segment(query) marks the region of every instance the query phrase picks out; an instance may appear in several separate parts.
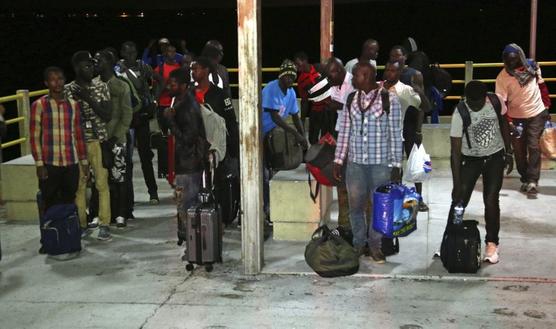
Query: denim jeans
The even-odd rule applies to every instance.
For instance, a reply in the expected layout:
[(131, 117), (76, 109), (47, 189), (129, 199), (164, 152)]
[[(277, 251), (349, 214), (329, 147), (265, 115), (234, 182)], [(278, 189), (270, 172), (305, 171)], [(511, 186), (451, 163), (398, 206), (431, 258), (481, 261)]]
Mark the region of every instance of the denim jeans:
[(197, 203), (197, 199), (201, 186), (202, 171), (197, 173), (187, 174), (178, 174), (175, 179), (176, 185), (176, 191), (177, 207), (178, 213), (184, 213), (192, 206)]
[[(382, 235), (372, 229), (372, 210), (369, 215), (366, 211), (370, 199), (372, 200), (373, 191), (379, 186), (388, 182), (390, 178), (391, 169), (386, 165), (365, 165), (349, 162), (346, 171), (346, 182), (349, 200), (351, 226), (354, 236), (353, 241), (354, 247), (364, 247), (367, 243), (371, 249), (380, 249)], [(367, 227), (366, 215), (369, 216), (369, 224)]]
[[(460, 172), (461, 180), (461, 187), (460, 192), (464, 207), (467, 207), (469, 201), (477, 181), (482, 174), (483, 182), (483, 200), (485, 207), (485, 214), (484, 212), (486, 233), (485, 242), (490, 242), (499, 243), (500, 216), (499, 195), (503, 182), (505, 162), (504, 159), (504, 150), (487, 157), (475, 157), (463, 156)], [(452, 200), (447, 222), (447, 226), (453, 225), (453, 215), (455, 206), (460, 200)]]

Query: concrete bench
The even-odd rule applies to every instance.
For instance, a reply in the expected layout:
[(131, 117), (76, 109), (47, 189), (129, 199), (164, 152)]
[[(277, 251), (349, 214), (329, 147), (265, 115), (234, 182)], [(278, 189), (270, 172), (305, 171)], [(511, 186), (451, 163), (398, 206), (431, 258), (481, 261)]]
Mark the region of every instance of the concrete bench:
[[(270, 216), (273, 222), (273, 240), (308, 241), (316, 228), (318, 228), (321, 217), (326, 224), (330, 219), (330, 210), (333, 200), (331, 188), (321, 187), (320, 192), (315, 204), (311, 198), (305, 165), (301, 164), (296, 170), (278, 172), (270, 182)], [(312, 180), (312, 188), (314, 192), (316, 185), (316, 181)]]
[(36, 174), (36, 169), (34, 161), (31, 154), (14, 160), (3, 163), (1, 170), (2, 182), (1, 186), (3, 199), (5, 202), (7, 220), (38, 220), (38, 210), (36, 202), (36, 194), (38, 190), (38, 180)]

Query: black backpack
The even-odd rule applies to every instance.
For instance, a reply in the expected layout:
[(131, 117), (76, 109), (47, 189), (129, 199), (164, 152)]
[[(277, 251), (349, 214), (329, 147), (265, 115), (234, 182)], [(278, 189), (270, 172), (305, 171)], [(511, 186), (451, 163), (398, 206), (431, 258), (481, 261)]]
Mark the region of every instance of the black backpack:
[(446, 227), (441, 245), (441, 250), (440, 255), (443, 266), (451, 273), (476, 273), (481, 265), (481, 244), (480, 233), (477, 226), (478, 222), (474, 220), (464, 220), (460, 225), (450, 224)]
[[(381, 95), (381, 96), (383, 111), (387, 115), (389, 115), (390, 111), (390, 103), (389, 94), (387, 90), (383, 89), (380, 91)], [(348, 111), (349, 111), (353, 102), (356, 92), (356, 90), (348, 95), (346, 102), (346, 104)], [(351, 111), (349, 112), (350, 116), (350, 121), (351, 119)]]
[[(471, 118), (469, 110), (462, 99), (456, 106), (457, 110), (461, 117), (463, 124), (463, 132), (466, 138), (467, 143), (470, 150), (472, 148), (470, 138), (468, 133), (468, 129), (471, 124)], [(499, 120), (500, 128), (501, 128), (504, 119), (501, 114), (501, 104), (499, 99), (497, 95), (488, 91), (487, 96), (489, 100), (493, 106)]]

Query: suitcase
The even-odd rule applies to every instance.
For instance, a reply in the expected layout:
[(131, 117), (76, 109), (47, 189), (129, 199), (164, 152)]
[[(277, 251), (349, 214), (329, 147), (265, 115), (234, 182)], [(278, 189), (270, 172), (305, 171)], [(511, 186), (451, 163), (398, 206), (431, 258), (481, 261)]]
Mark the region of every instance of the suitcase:
[(41, 242), (43, 249), (47, 254), (52, 256), (66, 254), (75, 253), (81, 251), (81, 230), (79, 225), (79, 221), (75, 204), (58, 204), (52, 206), (46, 210), (40, 220)]
[(199, 194), (199, 203), (193, 206), (187, 210), (186, 217), (185, 231), (186, 235), (186, 251), (184, 256), (187, 261), (186, 270), (191, 271), (194, 269), (194, 264), (205, 266), (207, 272), (212, 271), (214, 263), (222, 263), (222, 231), (221, 212), (217, 204), (214, 199), (212, 187), (208, 187), (206, 181), (206, 173), (203, 173), (203, 182), (201, 191)]
[(440, 255), (443, 266), (451, 273), (476, 273), (481, 265), (481, 244), (480, 233), (477, 226), (478, 222), (474, 220), (464, 220), (461, 224), (457, 225), (453, 224), (448, 225), (444, 233), (442, 242)]

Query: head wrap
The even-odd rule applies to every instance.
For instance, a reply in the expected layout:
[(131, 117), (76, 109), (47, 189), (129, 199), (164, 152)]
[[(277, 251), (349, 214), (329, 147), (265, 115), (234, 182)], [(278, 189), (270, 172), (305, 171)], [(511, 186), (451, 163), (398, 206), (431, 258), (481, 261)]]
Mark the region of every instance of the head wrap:
[(281, 64), (278, 78), (281, 78), (282, 76), (289, 75), (293, 76), (294, 79), (297, 78), (297, 69), (293, 61), (289, 60), (290, 59), (285, 59)]
[(534, 69), (526, 58), (525, 54), (521, 47), (514, 43), (510, 44), (506, 45), (503, 51), (503, 56), (508, 55), (506, 54), (514, 53), (518, 55), (521, 63), (524, 70), (515, 70), (517, 69), (511, 70), (506, 67), (506, 72), (517, 79), (521, 87), (525, 86), (528, 83), (536, 76), (535, 67)]

